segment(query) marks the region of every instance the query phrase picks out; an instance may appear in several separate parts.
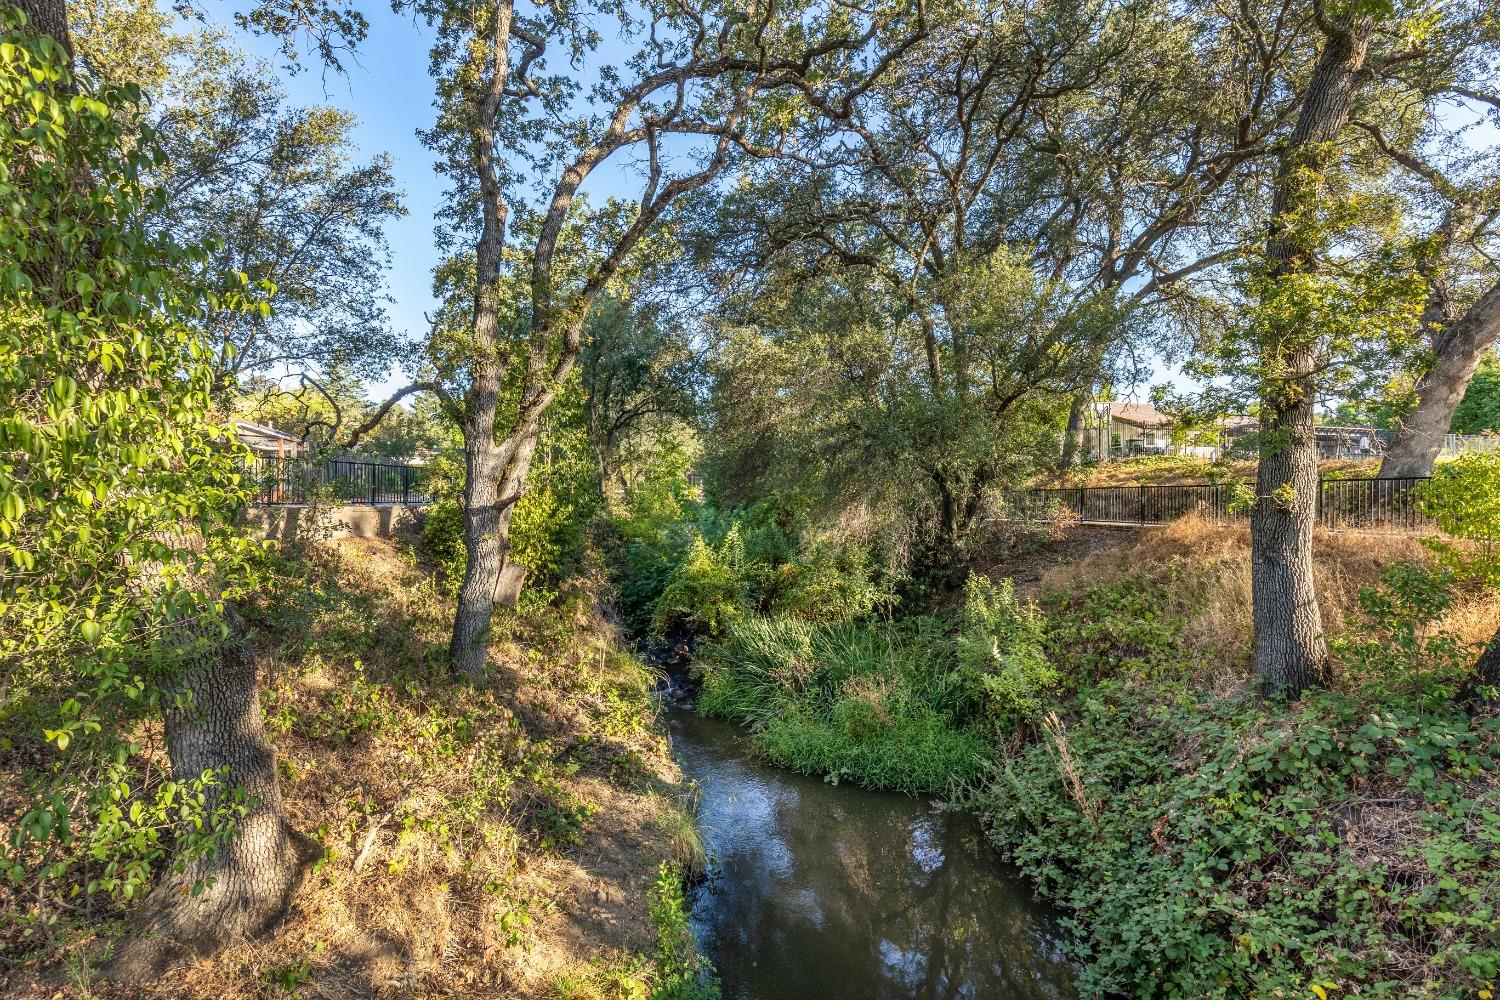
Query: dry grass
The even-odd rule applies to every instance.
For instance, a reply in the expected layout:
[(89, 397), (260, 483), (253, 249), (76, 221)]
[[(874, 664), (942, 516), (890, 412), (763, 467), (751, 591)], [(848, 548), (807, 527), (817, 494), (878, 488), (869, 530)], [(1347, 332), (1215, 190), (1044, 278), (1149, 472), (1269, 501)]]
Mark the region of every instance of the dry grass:
[[(1095, 487), (1145, 484), (1149, 485), (1192, 484), (1214, 482), (1255, 481), (1256, 463), (1253, 459), (1214, 462), (1210, 460), (1175, 456), (1141, 456), (1135, 458), (1091, 465), (1048, 477), (1045, 481), (1037, 482), (1037, 486)], [(1329, 460), (1321, 463), (1320, 469), (1322, 476), (1347, 478), (1376, 475), (1379, 467), (1379, 459), (1360, 460)]]
[[(1158, 528), (1116, 533), (1118, 545), (1094, 545), (1084, 558), (1051, 567), (1041, 577), (1040, 588), (1068, 589), (1084, 585), (1116, 581), (1140, 572), (1159, 579), (1171, 571), (1179, 574), (1175, 585), (1192, 591), (1199, 606), (1183, 635), (1190, 649), (1205, 653), (1236, 649), (1247, 651), (1252, 626), (1249, 528), (1219, 525), (1191, 515)], [(1335, 639), (1362, 621), (1357, 599), (1360, 589), (1378, 584), (1387, 567), (1399, 562), (1427, 563), (1429, 553), (1416, 536), (1346, 531), (1319, 531), (1315, 539), (1315, 575), (1321, 612), (1328, 636)], [(1488, 640), (1500, 623), (1500, 595), (1466, 591), (1435, 626), (1474, 646)], [(1078, 537), (1059, 546), (1075, 546), (1096, 534), (1075, 527)]]
[(62, 995), (165, 997), (543, 997), (561, 975), (654, 950), (645, 893), (662, 859), (693, 860), (680, 831), (685, 792), (665, 739), (653, 723), (645, 668), (619, 652), (619, 638), (585, 600), (570, 613), (520, 624), (516, 638), (495, 651), (500, 663), (491, 690), (479, 691), (447, 680), (440, 667), (449, 604), (426, 575), (389, 541), (350, 539), (313, 551), (306, 583), (323, 596), (302, 609), (266, 608), (268, 625), (306, 634), (269, 635), (264, 685), (267, 720), (276, 740), (287, 818), (326, 847), (328, 859), (308, 878), (284, 923), (267, 940), (235, 946), (157, 981), (127, 990), (78, 978)]

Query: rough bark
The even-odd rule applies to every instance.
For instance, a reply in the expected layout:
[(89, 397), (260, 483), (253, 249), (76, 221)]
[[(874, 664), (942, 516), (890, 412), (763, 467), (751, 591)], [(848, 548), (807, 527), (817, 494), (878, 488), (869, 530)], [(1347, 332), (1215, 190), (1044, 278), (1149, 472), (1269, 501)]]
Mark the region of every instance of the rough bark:
[(1088, 458), (1087, 449), (1084, 440), (1085, 420), (1092, 397), (1092, 389), (1086, 388), (1078, 391), (1072, 400), (1062, 445), (1060, 464), (1063, 468), (1070, 468), (1080, 464)]
[[(1263, 391), (1257, 497), (1251, 520), (1254, 659), (1257, 675), (1265, 685), (1293, 695), (1327, 680), (1327, 651), (1313, 577), (1313, 546), (1318, 488), (1318, 457), (1313, 430), (1315, 393), (1315, 330), (1273, 331), (1265, 347), (1265, 358), (1274, 372)], [(1369, 19), (1338, 23), (1322, 22), (1326, 41), (1301, 105), (1298, 122), (1281, 157), (1276, 180), (1267, 250), (1268, 269), (1273, 280), (1307, 266), (1307, 251), (1284, 229), (1284, 217), (1294, 201), (1297, 169), (1312, 149), (1336, 139), (1347, 123), (1361, 80), (1371, 29)]]
[(69, 31), (66, 4), (61, 0), (11, 0), (26, 17), (31, 31), (38, 35), (49, 35), (61, 44), (68, 56), (70, 63), (74, 56), (74, 52)]
[(192, 697), (190, 708), (168, 714), (165, 733), (174, 780), (193, 781), (209, 771), (228, 770), (209, 791), (208, 808), (213, 809), (231, 795), (242, 796), (245, 812), (227, 846), (212, 857), (199, 857), (165, 876), (151, 893), (136, 931), (104, 971), (112, 979), (137, 980), (158, 977), (177, 962), (266, 934), (282, 918), (307, 868), (318, 854), (316, 844), (294, 831), (284, 819), (273, 748), (263, 728), (254, 658), (243, 645), (232, 643), (220, 649), (213, 659), (189, 671), (179, 683)]
[(494, 439), (494, 419), (496, 392), (485, 392), (489, 405), (476, 405), (475, 391), (470, 389), (469, 412), (463, 426), (466, 474), (463, 511), (464, 515), (463, 538), (466, 555), (465, 572), (459, 591), (449, 652), (452, 669), (475, 683), (483, 680), (487, 657), (489, 628), (508, 541), (508, 528), (513, 504), (501, 505), (499, 472), (503, 464), (499, 446)]
[(1416, 384), (1416, 407), (1402, 420), (1394, 440), (1384, 456), (1379, 473), (1380, 477), (1411, 477), (1431, 475), (1445, 436), (1451, 427), (1454, 414), (1483, 358), (1500, 337), (1500, 282), (1497, 282), (1458, 319), (1440, 332), (1435, 339), (1433, 363)]
[(1497, 631), (1475, 665), (1475, 685), (1500, 688), (1500, 630)]
[(500, 312), (499, 287), (509, 210), (495, 160), (496, 125), (504, 92), (510, 81), (509, 45), (513, 14), (511, 2), (497, 4), (490, 70), (473, 95), (468, 141), (471, 164), (478, 185), (482, 222), (476, 247), (474, 301), (471, 336), (475, 354), (469, 366), (470, 385), (464, 399), (460, 423), (465, 449), (464, 533), (466, 569), (459, 593), (449, 652), (451, 669), (475, 683), (483, 681), (487, 661), (489, 630), (508, 544), (508, 532), (515, 498), (507, 499), (502, 490), (502, 475), (508, 463), (504, 448), (495, 438), (500, 395), (503, 386), (505, 359), (497, 344)]
[[(472, 682), (479, 683), (485, 678), (491, 624), (495, 606), (515, 607), (524, 578), (524, 570), (508, 561), (510, 527), (516, 501), (522, 496), (539, 432), (534, 425), (517, 429), (502, 444), (494, 444), (492, 429), (485, 444), (478, 433), (466, 433), (467, 471), (464, 538), (467, 559), (449, 652), (453, 669)], [(491, 415), (488, 426), (495, 426)], [(468, 448), (471, 439), (477, 446)]]

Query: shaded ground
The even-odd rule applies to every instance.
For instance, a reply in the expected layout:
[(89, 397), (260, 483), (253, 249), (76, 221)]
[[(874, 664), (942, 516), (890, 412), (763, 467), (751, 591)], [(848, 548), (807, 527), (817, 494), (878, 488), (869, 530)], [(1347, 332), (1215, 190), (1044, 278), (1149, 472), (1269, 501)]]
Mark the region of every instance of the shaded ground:
[[(313, 547), (305, 558), (282, 565), (277, 595), (252, 613), (261, 631), (263, 706), (277, 751), (288, 818), (328, 851), (269, 940), (230, 948), (145, 987), (126, 989), (93, 982), (85, 960), (99, 954), (98, 925), (79, 926), (39, 957), (16, 966), (5, 995), (18, 995), (39, 968), (72, 981), (61, 996), (217, 997), (554, 996), (557, 982), (584, 984), (609, 972), (612, 982), (649, 984), (655, 937), (645, 900), (660, 863), (695, 852), (681, 778), (655, 717), (650, 672), (625, 652), (586, 589), (552, 607), (501, 623), (515, 638), (496, 649), (496, 673), (488, 691), (449, 681), (442, 668), (449, 601), (398, 545), (381, 539), (348, 539)], [(56, 983), (35, 994), (53, 996)]]
[(1105, 526), (1075, 524), (1066, 526), (1032, 529), (1008, 526), (996, 532), (975, 557), (974, 571), (993, 578), (1008, 577), (1013, 581), (1016, 595), (1033, 600), (1039, 595), (1044, 577), (1055, 569), (1078, 563), (1094, 555), (1125, 546), (1132, 546), (1138, 541), (1139, 529)]

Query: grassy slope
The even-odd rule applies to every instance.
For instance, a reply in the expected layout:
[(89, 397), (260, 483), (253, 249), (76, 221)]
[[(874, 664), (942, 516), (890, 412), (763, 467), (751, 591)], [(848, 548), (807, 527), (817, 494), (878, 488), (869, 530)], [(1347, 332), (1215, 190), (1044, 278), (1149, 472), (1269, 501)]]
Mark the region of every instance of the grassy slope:
[[(1265, 702), (1249, 686), (1248, 544), (1244, 532), (1186, 521), (1053, 571), (1046, 578), (1050, 655), (1071, 674), (1051, 725), (1040, 725), (1027, 748), (1002, 756), (996, 780), (969, 800), (990, 822), (994, 838), (1051, 896), (1074, 912), (1080, 952), (1091, 964), (1084, 986), (1147, 996), (1293, 996), (1336, 995), (1473, 997), (1500, 975), (1500, 927), (1494, 906), (1500, 884), (1500, 713), (1469, 714), (1441, 697), (1447, 672), (1439, 645), (1413, 653), (1356, 607), (1356, 593), (1394, 563), (1423, 555), (1412, 539), (1346, 533), (1319, 537), (1318, 568), (1324, 615), (1345, 667), (1336, 688), (1287, 706)], [(1500, 622), (1497, 594), (1465, 594), (1416, 639), (1447, 633), (1459, 641), (1461, 665)]]
[[(1176, 456), (1139, 456), (1131, 459), (1093, 464), (1038, 482), (1038, 486), (1074, 486), (1097, 487), (1145, 484), (1149, 485), (1194, 484), (1213, 482), (1254, 482), (1256, 464), (1254, 460), (1215, 462), (1205, 459)], [(1320, 463), (1323, 476), (1344, 478), (1374, 476), (1378, 472), (1379, 460), (1333, 460)]]
[[(648, 675), (581, 595), (563, 613), (550, 608), (514, 623), (516, 639), (496, 652), (501, 665), (489, 690), (479, 691), (448, 680), (441, 668), (449, 603), (409, 555), (387, 540), (352, 539), (318, 546), (281, 566), (278, 592), (252, 613), (264, 655), (264, 709), (277, 749), (288, 819), (322, 843), (329, 854), (298, 894), (286, 922), (267, 940), (230, 949), (129, 995), (170, 997), (561, 996), (643, 996), (662, 979), (658, 937), (647, 905), (662, 861), (693, 863), (697, 845), (679, 774), (654, 718)], [(70, 953), (85, 955), (90, 936), (84, 932)], [(116, 996), (114, 987), (94, 986), (93, 995)], [(86, 973), (70, 992), (89, 993)]]

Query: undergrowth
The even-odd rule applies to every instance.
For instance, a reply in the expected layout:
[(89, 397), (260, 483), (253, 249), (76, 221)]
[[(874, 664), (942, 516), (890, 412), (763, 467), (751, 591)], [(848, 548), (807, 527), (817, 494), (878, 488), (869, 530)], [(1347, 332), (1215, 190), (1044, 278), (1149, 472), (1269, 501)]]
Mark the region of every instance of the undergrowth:
[(1372, 702), (1359, 694), (1326, 692), (1294, 705), (1269, 705), (1252, 696), (1210, 701), (1167, 698), (1136, 682), (1105, 682), (1077, 695), (1063, 739), (1079, 783), (1070, 784), (1054, 745), (1045, 741), (1003, 761), (965, 800), (990, 823), (993, 837), (1042, 890), (1070, 910), (1071, 951), (1083, 964), (1083, 992), (1182, 997), (1307, 996), (1311, 986), (1370, 997), (1474, 997), (1500, 972), (1495, 903), (1500, 867), (1500, 795), (1493, 780), (1500, 720), (1430, 703), (1416, 692)]
[[(699, 633), (700, 711), (746, 724), (757, 750), (777, 765), (877, 788), (939, 794), (982, 817), (996, 845), (1067, 912), (1067, 949), (1080, 966), (1080, 994), (1151, 997), (1487, 997), (1500, 977), (1500, 713), (1469, 700), (1476, 642), (1494, 633), (1497, 614), (1485, 547), (1433, 545), (1435, 560), (1414, 540), (1341, 535), (1319, 539), (1318, 581), (1339, 679), (1336, 687), (1290, 704), (1262, 697), (1250, 673), (1248, 549), (1243, 533), (1189, 520), (1047, 575), (1035, 600), (1018, 600), (1008, 580), (971, 575), (959, 603), (940, 594), (926, 609), (892, 600), (848, 601), (812, 615), (773, 583), (794, 578), (810, 550), (804, 530), (783, 531), (781, 548), (748, 557), (743, 530), (765, 520), (761, 510), (728, 516), (682, 503), (679, 518), (628, 544), (657, 558), (655, 582), (631, 581), (645, 629), (676, 621)], [(863, 567), (844, 587), (895, 590), (869, 557), (845, 554), (838, 565)], [(1473, 488), (1448, 492), (1474, 507)]]
[[(664, 858), (674, 871), (702, 866), (702, 852), (686, 814), (689, 801), (656, 719), (652, 675), (595, 613), (587, 576), (553, 595), (551, 602), (497, 619), (496, 684), (480, 688), (452, 679), (444, 666), (449, 602), (412, 554), (378, 539), (354, 539), (266, 553), (262, 587), (243, 611), (263, 670), (263, 718), (275, 746), (287, 820), (323, 849), (284, 924), (267, 940), (230, 947), (216, 958), (140, 988), (140, 996), (353, 996), (399, 989), (421, 995), (549, 995), (555, 983), (601, 964), (631, 964), (648, 983), (674, 983), (697, 965), (689, 937), (662, 951), (662, 928), (681, 917), (680, 878), (675, 903), (656, 875)], [(7, 966), (46, 962), (71, 969), (73, 995), (90, 995), (90, 957), (113, 927), (80, 910), (40, 929), (8, 922), (0, 939)], [(648, 996), (696, 997), (679, 986)], [(160, 734), (142, 733), (143, 746), (159, 746)], [(159, 766), (151, 756), (130, 766)]]
[(936, 619), (914, 617), (895, 624), (848, 623), (831, 625), (791, 618), (752, 616), (731, 625), (718, 643), (705, 647), (700, 654), (703, 682), (698, 704), (704, 714), (749, 723), (756, 747), (772, 761), (795, 770), (907, 793), (941, 792), (978, 774), (989, 749), (977, 723), (984, 692), (978, 679), (952, 670), (954, 632)]

